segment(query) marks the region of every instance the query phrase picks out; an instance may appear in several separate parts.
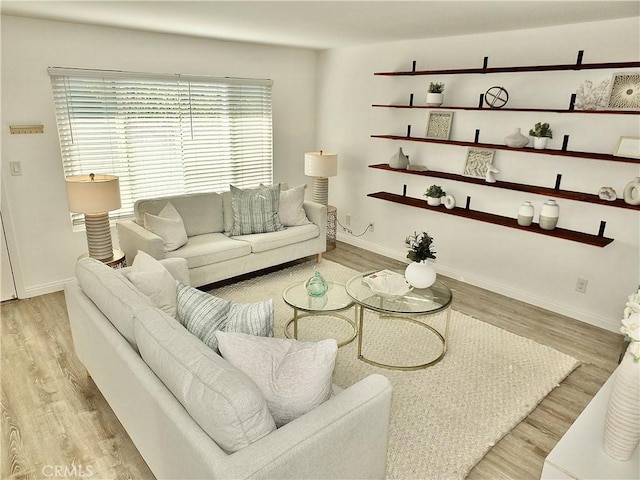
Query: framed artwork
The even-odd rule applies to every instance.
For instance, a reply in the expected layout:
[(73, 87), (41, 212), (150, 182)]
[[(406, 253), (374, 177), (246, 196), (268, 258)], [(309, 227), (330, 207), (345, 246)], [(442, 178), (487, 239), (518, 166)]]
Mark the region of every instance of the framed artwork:
[(640, 73), (625, 73), (613, 74), (611, 84), (611, 89), (608, 104), (608, 108), (613, 109), (636, 109), (640, 108)]
[(448, 140), (450, 135), (453, 115), (453, 112), (441, 111), (433, 111), (429, 113), (426, 135), (426, 138), (431, 139)]
[(472, 177), (485, 178), (489, 169), (493, 163), (495, 150), (493, 150), (470, 147), (467, 152), (466, 162), (464, 168), (463, 175)]
[(618, 144), (613, 154), (615, 156), (636, 158), (640, 158), (640, 137), (634, 137), (622, 136), (619, 140)]

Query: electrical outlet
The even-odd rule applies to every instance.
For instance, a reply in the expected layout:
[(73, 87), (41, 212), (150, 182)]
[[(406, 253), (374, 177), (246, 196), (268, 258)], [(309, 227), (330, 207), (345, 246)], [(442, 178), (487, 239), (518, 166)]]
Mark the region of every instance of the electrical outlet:
[(13, 161), (15, 162), (10, 162), (10, 168), (12, 177), (13, 176), (21, 176), (22, 174), (21, 163), (18, 161)]
[(350, 214), (346, 214), (345, 217), (345, 225), (350, 226), (351, 224), (351, 216)]
[(371, 222), (369, 224), (369, 231), (373, 233), (374, 231), (374, 224), (375, 223)]
[(582, 278), (578, 278), (576, 284), (575, 291), (579, 293), (586, 293), (587, 288), (588, 280)]

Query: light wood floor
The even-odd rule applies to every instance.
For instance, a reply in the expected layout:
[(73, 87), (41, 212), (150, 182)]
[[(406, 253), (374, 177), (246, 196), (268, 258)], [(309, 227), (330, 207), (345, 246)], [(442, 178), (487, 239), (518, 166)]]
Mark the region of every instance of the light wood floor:
[[(7, 479), (85, 478), (96, 479), (152, 479), (153, 476), (108, 405), (74, 354), (63, 294), (59, 292), (30, 299), (8, 302), (1, 306), (2, 328), (1, 465), (0, 478)], [(501, 440), (471, 472), (468, 479), (538, 479), (545, 457), (615, 368), (623, 345), (621, 336), (448, 278), (441, 278), (454, 292), (453, 308), (499, 327), (549, 346), (577, 358), (583, 363), (559, 387), (552, 391), (530, 415)], [(402, 263), (338, 242), (338, 247), (323, 256), (357, 270), (404, 267)]]

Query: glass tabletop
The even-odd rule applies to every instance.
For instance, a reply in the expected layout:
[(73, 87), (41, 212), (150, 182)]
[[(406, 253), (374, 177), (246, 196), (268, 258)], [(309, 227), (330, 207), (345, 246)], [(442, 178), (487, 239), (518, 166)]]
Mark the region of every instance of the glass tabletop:
[(310, 296), (305, 287), (305, 282), (300, 282), (287, 286), (283, 292), (283, 299), (289, 305), (297, 309), (309, 312), (327, 312), (344, 310), (354, 305), (353, 299), (347, 293), (344, 285), (338, 283), (327, 281), (328, 289), (324, 295), (319, 297)]
[(422, 289), (414, 289), (403, 297), (396, 299), (385, 298), (372, 292), (370, 288), (362, 279), (376, 271), (357, 274), (346, 283), (346, 293), (359, 304), (367, 308), (383, 313), (400, 315), (404, 314), (417, 315), (434, 313), (446, 308), (451, 304), (452, 298), (451, 290), (441, 282), (437, 280), (432, 286)]

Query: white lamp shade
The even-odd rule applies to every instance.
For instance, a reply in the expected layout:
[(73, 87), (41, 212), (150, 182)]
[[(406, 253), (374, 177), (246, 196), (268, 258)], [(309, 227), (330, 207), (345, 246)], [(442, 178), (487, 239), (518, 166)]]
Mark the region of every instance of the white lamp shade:
[(66, 178), (67, 195), (69, 208), (70, 212), (89, 214), (94, 214), (107, 212), (121, 208), (121, 202), (119, 184), (119, 180), (117, 176), (109, 175), (92, 175), (71, 176)]
[(304, 168), (305, 175), (315, 177), (329, 177), (337, 175), (337, 154), (320, 151), (321, 152), (313, 152), (305, 153), (305, 170)]

